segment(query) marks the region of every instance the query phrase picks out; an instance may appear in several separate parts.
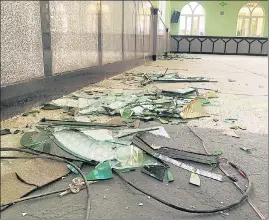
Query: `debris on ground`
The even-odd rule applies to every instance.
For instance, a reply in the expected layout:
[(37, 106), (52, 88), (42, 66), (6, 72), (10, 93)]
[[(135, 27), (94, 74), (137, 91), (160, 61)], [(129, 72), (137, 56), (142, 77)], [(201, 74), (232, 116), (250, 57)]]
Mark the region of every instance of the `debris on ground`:
[(238, 119), (234, 118), (228, 118), (223, 120), (225, 121), (223, 122), (231, 124), (235, 123)]
[(96, 180), (104, 180), (113, 178), (112, 170), (108, 161), (104, 161), (106, 162), (99, 163), (92, 172), (91, 172), (86, 176), (87, 180), (93, 181)]
[(180, 97), (184, 96), (183, 97), (187, 95), (192, 94), (196, 91), (195, 90), (194, 88), (185, 88), (185, 89), (169, 90), (162, 90), (162, 94), (169, 96), (176, 96)]
[(236, 82), (236, 80), (230, 79), (228, 79), (228, 82)]
[(146, 85), (152, 82), (156, 82), (158, 83), (162, 82), (169, 83), (189, 83), (208, 82), (217, 82), (215, 80), (203, 77), (188, 77), (171, 72), (172, 73), (164, 73), (166, 74), (160, 73), (156, 73), (149, 75), (151, 76), (146, 75), (144, 76), (145, 78), (143, 82), (141, 84), (145, 86)]
[(173, 177), (172, 173), (168, 167), (167, 174), (168, 183), (169, 182), (173, 182), (174, 181), (174, 177)]
[(165, 147), (161, 147), (156, 150), (156, 152), (157, 152), (168, 157), (179, 160), (184, 160), (196, 162), (204, 164), (213, 165), (219, 163), (218, 159), (216, 154), (211, 155), (207, 155), (199, 153), (185, 151), (172, 148)]
[(223, 152), (221, 151), (215, 151), (211, 154), (217, 157), (221, 156), (222, 154), (223, 156)]
[(63, 109), (61, 108), (63, 107), (59, 106), (53, 104), (47, 103), (45, 103), (41, 105), (40, 108), (40, 109), (47, 110), (52, 110)]
[(255, 151), (255, 149), (243, 147), (241, 147), (239, 148), (249, 154), (251, 154), (254, 149)]
[(140, 148), (140, 149), (144, 151), (155, 158), (161, 160), (161, 161), (169, 163), (186, 170), (192, 172), (194, 172), (200, 175), (216, 180), (221, 182), (222, 180), (222, 175), (217, 174), (200, 169), (197, 168), (179, 161), (166, 156), (158, 153), (156, 154), (155, 150), (148, 144), (142, 139), (138, 136), (134, 136), (133, 140), (133, 144)]
[(12, 134), (10, 130), (11, 129), (2, 129), (1, 132), (1, 136), (4, 135)]
[(247, 128), (245, 126), (237, 125), (233, 125), (235, 126), (231, 126), (230, 129), (238, 130), (238, 129), (242, 130), (246, 130)]
[(167, 166), (161, 165), (146, 165), (148, 166), (144, 166), (141, 168), (141, 172), (146, 174), (162, 182), (163, 182), (164, 178), (167, 168)]
[[(104, 90), (78, 91), (71, 94), (41, 105), (40, 110), (50, 111), (57, 110), (65, 114), (63, 118), (43, 118), (33, 126), (33, 130), (25, 132), (20, 141), (21, 145), (32, 153), (33, 157), (23, 164), (17, 169), (1, 176), (1, 205), (29, 199), (24, 196), (41, 187), (64, 177), (68, 174), (76, 176), (68, 186), (58, 192), (61, 197), (70, 193), (77, 193), (84, 189), (89, 193), (89, 184), (95, 183), (100, 180), (107, 180), (112, 179), (114, 174), (131, 186), (144, 193), (150, 198), (159, 200), (156, 196), (148, 194), (123, 176), (140, 169), (142, 177), (147, 175), (161, 182), (167, 179), (168, 183), (172, 182), (177, 178), (176, 174), (173, 175), (169, 165), (186, 170), (191, 174), (190, 178), (180, 180), (197, 186), (201, 185), (199, 175), (207, 177), (209, 181), (214, 180), (222, 182), (224, 177), (220, 174), (211, 172), (197, 167), (210, 166), (211, 170), (219, 166), (223, 152), (219, 151), (205, 154), (170, 148), (168, 144), (170, 136), (163, 126), (168, 125), (177, 125), (181, 123), (187, 123), (189, 119), (193, 119), (211, 116), (205, 110), (204, 106), (216, 106), (214, 99), (218, 98), (217, 91), (203, 88), (210, 91), (202, 94), (197, 88), (189, 87), (172, 90), (145, 89), (147, 84), (154, 82), (190, 83), (197, 82), (217, 82), (211, 79), (203, 77), (188, 77), (175, 73), (169, 73), (167, 67), (164, 73), (142, 73), (135, 75), (131, 73), (126, 73), (127, 78), (126, 83), (140, 85), (142, 91), (132, 92), (114, 92), (110, 90)], [(141, 136), (151, 136), (156, 139), (160, 138), (165, 141), (165, 145), (151, 146)], [(162, 59), (200, 59), (188, 55), (180, 54), (169, 54)], [(234, 137), (240, 138), (233, 130), (240, 129), (244, 130), (242, 126), (231, 126), (232, 130), (224, 131), (223, 134)], [(1, 135), (10, 134), (16, 134), (11, 129), (1, 130)], [(159, 124), (166, 124), (162, 126), (155, 125), (147, 127), (147, 121), (154, 121)], [(36, 115), (39, 110), (23, 113), (23, 116)], [(225, 119), (225, 122), (233, 124), (238, 119)], [(114, 77), (115, 82), (121, 81), (121, 77)], [(89, 197), (87, 203), (87, 217), (89, 212)], [(248, 153), (253, 149), (240, 148)], [(102, 122), (98, 117), (105, 117)], [(173, 205), (180, 210), (187, 210)], [(197, 210), (201, 213), (208, 213), (201, 210)], [(187, 212), (195, 212), (188, 208)], [(24, 132), (17, 129), (17, 133)], [(196, 164), (195, 167), (187, 163)], [(22, 153), (28, 153), (23, 149)], [(247, 190), (243, 196), (247, 196)], [(139, 207), (144, 205), (140, 202)], [(168, 186), (174, 185), (165, 183)]]
[(199, 175), (198, 175), (195, 173), (191, 173), (190, 180), (189, 182), (191, 182), (189, 183), (197, 186), (200, 186), (200, 179)]
[(237, 138), (239, 138), (239, 134), (238, 136), (234, 131), (229, 129), (230, 130), (226, 130), (221, 133), (224, 135), (229, 136)]
[(41, 112), (37, 110), (33, 110), (33, 111), (26, 112), (21, 115), (23, 116), (27, 116), (31, 115), (35, 117), (38, 113), (39, 113)]
[(210, 116), (204, 109), (199, 100), (199, 99), (195, 98), (197, 99), (195, 99), (182, 110), (180, 114), (183, 119), (188, 119), (204, 117), (208, 117)]
[(167, 55), (158, 56), (157, 59), (160, 60), (179, 60), (183, 61), (185, 59), (202, 59), (199, 57), (195, 56), (183, 53), (184, 54), (176, 53), (167, 53)]
[(212, 91), (205, 93), (197, 97), (202, 98), (208, 99), (213, 98), (218, 98), (217, 94), (215, 93), (217, 92)]
[(22, 213), (22, 215), (23, 217), (27, 215), (27, 213)]

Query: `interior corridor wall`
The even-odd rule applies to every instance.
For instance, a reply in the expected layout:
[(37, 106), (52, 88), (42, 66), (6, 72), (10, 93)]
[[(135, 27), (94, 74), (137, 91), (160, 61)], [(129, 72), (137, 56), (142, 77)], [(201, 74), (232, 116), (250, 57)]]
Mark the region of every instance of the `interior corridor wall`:
[[(236, 36), (237, 23), (238, 13), (241, 8), (249, 1), (226, 1), (227, 5), (222, 7), (220, 4), (220, 1), (195, 1), (202, 5), (205, 11), (205, 36)], [(268, 1), (252, 1), (258, 3), (264, 10), (264, 16), (265, 20), (264, 25), (263, 37), (268, 37)], [(175, 10), (180, 12), (185, 5), (191, 1), (171, 1), (171, 14)], [(170, 25), (170, 31), (172, 35), (178, 35), (179, 31), (179, 23), (174, 23)], [(220, 15), (220, 11), (224, 11), (224, 15)]]

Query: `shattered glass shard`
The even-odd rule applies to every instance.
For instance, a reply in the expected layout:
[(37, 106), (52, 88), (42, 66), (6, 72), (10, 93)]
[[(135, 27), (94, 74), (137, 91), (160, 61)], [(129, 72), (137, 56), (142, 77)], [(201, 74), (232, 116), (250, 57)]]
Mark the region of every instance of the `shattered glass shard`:
[(108, 161), (104, 161), (104, 162), (98, 164), (93, 171), (89, 173), (86, 177), (88, 181), (100, 180), (104, 180), (113, 178), (112, 170)]
[(60, 109), (63, 107), (59, 106), (53, 104), (47, 103), (45, 103), (41, 105), (40, 108), (40, 109), (47, 110), (53, 110)]
[(204, 109), (198, 98), (195, 98), (191, 103), (186, 106), (180, 114), (183, 119), (194, 118), (204, 117), (208, 117), (209, 115)]
[(194, 185), (199, 186), (200, 186), (200, 180), (199, 175), (195, 173), (191, 173), (190, 181), (189, 182)]
[(114, 148), (118, 146), (115, 144), (97, 141), (84, 134), (80, 132), (70, 131), (66, 130), (63, 130), (53, 133), (54, 137), (61, 143), (61, 148), (66, 151), (77, 157), (78, 157), (84, 160), (90, 161), (92, 160), (100, 162), (107, 160), (111, 160), (115, 158), (113, 148)]
[(134, 115), (141, 115), (143, 112), (144, 108), (140, 106), (137, 106), (131, 109), (134, 113)]
[(68, 98), (61, 98), (59, 99), (53, 100), (52, 103), (58, 106), (64, 107), (66, 106), (70, 107), (74, 107), (78, 108), (79, 106), (79, 101), (74, 99)]
[(91, 120), (86, 116), (76, 116), (74, 117), (75, 121), (82, 122), (91, 122)]
[(85, 98), (79, 98), (78, 101), (78, 106), (80, 109), (85, 108), (97, 102), (95, 101), (97, 100)]
[(173, 176), (169, 168), (167, 171), (167, 176), (168, 182), (173, 182), (174, 180)]
[(70, 159), (77, 160), (78, 158), (68, 153), (62, 149), (57, 145), (59, 144), (54, 142), (56, 141), (51, 138), (53, 137), (49, 137), (47, 133), (43, 132), (26, 132), (22, 137), (20, 141), (21, 145), (24, 147), (36, 150), (37, 151), (43, 152), (54, 155)]
[(162, 182), (163, 182), (163, 181), (167, 167), (166, 167), (162, 165), (146, 165), (141, 168), (141, 172), (146, 174)]
[(130, 109), (120, 109), (120, 113), (121, 117), (127, 119), (131, 117), (133, 115), (134, 111)]
[(163, 147), (156, 150), (157, 153), (161, 154), (174, 159), (181, 160), (181, 159), (184, 160), (193, 161), (199, 163), (211, 165), (216, 164), (218, 163), (218, 159), (213, 155), (208, 155), (192, 152), (175, 149), (173, 148)]
[(215, 93), (217, 92), (211, 91), (208, 92), (204, 94), (199, 95), (199, 97), (208, 99), (209, 98), (218, 98), (217, 94)]
[(158, 117), (158, 120), (163, 124), (168, 124), (170, 122), (162, 118)]
[(195, 89), (193, 88), (183, 88), (185, 89), (170, 90), (164, 90), (161, 92), (165, 95), (177, 96), (181, 96), (193, 93), (194, 91), (195, 93)]
[(140, 167), (144, 165), (158, 165), (159, 163), (156, 159), (147, 154), (146, 154), (140, 149), (135, 146), (131, 145), (130, 146), (126, 146), (120, 147), (115, 150), (115, 160), (110, 161), (110, 164), (112, 168), (120, 169), (133, 168)]
[(241, 147), (239, 148), (249, 154), (253, 153), (252, 152), (253, 149), (254, 151), (254, 149), (243, 147)]

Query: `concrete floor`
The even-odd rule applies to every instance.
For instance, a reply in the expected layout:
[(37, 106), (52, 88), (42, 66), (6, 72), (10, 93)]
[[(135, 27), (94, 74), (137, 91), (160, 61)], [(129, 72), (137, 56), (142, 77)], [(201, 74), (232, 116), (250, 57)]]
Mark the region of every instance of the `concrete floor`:
[[(234, 56), (214, 55), (199, 55), (202, 59), (198, 60), (170, 61), (162, 61), (152, 62), (144, 66), (139, 67), (127, 72), (145, 72), (164, 71), (167, 67), (169, 72), (174, 71), (189, 76), (203, 76), (215, 78), (218, 83), (196, 83), (191, 86), (215, 89), (219, 91), (217, 99), (219, 106), (205, 107), (212, 117), (193, 120), (188, 123), (204, 140), (210, 152), (218, 150), (225, 152), (223, 156), (240, 165), (248, 173), (253, 184), (253, 190), (249, 196), (266, 217), (268, 210), (268, 107), (268, 86), (267, 57)], [(226, 212), (209, 215), (188, 214), (169, 208), (129, 187), (117, 177), (110, 180), (91, 185), (91, 219), (243, 219), (260, 219), (246, 202), (237, 208)], [(201, 187), (196, 187), (188, 184), (190, 173), (172, 166), (172, 170), (175, 180), (171, 183), (162, 183), (144, 175), (138, 170), (134, 172), (125, 174), (128, 179), (133, 181), (140, 187), (170, 202), (187, 208), (208, 209), (228, 204), (240, 198), (240, 193), (229, 181), (219, 182), (201, 177)], [(14, 206), (1, 213), (1, 218), (22, 218), (22, 213), (28, 213), (23, 218), (27, 219), (68, 218), (73, 219), (84, 218), (85, 210), (85, 193), (80, 192), (76, 195), (69, 195), (62, 198), (55, 196), (24, 202)], [(204, 153), (201, 143), (188, 129), (185, 125), (168, 125), (164, 126), (171, 137), (170, 141), (161, 144), (176, 148)], [(142, 89), (149, 89), (153, 87), (175, 89), (190, 86), (190, 84), (169, 84), (165, 83), (150, 85), (145, 88), (140, 88), (125, 85), (121, 82), (116, 82), (108, 79), (95, 85), (92, 85), (84, 89), (105, 89), (131, 91), (138, 91)], [(27, 124), (36, 122), (43, 117), (57, 118), (62, 117), (62, 113), (58, 111), (53, 114), (43, 111), (36, 117), (24, 117), (18, 116), (1, 122), (2, 128), (23, 128)], [(229, 128), (230, 124), (224, 122), (224, 118), (238, 118), (238, 125), (247, 126), (247, 131), (236, 131), (241, 138), (228, 137), (221, 134), (223, 130)], [(67, 178), (50, 185), (38, 191), (40, 193), (66, 187), (74, 176), (70, 175)], [(19, 136), (3, 135), (2, 146), (19, 146)], [(240, 147), (255, 148), (251, 155), (241, 150)], [(12, 169), (13, 164), (1, 164), (2, 171)], [(144, 127), (151, 126), (151, 123), (141, 125)], [(228, 79), (237, 80), (229, 83)], [(214, 119), (220, 119), (216, 123)], [(138, 205), (143, 202), (143, 206)]]

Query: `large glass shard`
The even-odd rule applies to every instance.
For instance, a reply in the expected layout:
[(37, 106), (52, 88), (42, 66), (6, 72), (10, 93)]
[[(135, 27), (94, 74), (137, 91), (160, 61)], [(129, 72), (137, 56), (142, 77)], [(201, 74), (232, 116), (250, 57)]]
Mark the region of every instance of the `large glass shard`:
[(113, 178), (112, 170), (108, 161), (104, 161), (104, 162), (98, 164), (93, 171), (89, 173), (86, 177), (88, 181), (100, 180), (104, 180)]
[(49, 137), (47, 133), (43, 132), (28, 132), (24, 134), (21, 139), (20, 142), (23, 147), (29, 148), (42, 152), (67, 158), (75, 160), (76, 160), (80, 159), (76, 157), (62, 149)]
[(73, 131), (62, 130), (54, 133), (55, 138), (59, 141), (61, 145), (65, 150), (78, 157), (88, 161), (93, 160), (98, 162), (102, 162), (107, 160), (111, 160), (110, 163), (112, 168), (123, 169), (123, 168), (140, 167), (144, 165), (158, 164), (157, 160), (146, 154), (143, 151), (136, 147), (131, 145), (125, 145), (116, 141), (118, 140), (106, 141), (97, 141), (86, 135), (82, 133)]
[(54, 137), (61, 143), (61, 148), (62, 146), (65, 150), (74, 155), (85, 160), (90, 161), (92, 160), (100, 162), (107, 160), (111, 160), (115, 158), (113, 148), (117, 147), (116, 146), (115, 144), (97, 141), (90, 137), (80, 132), (70, 131), (66, 130), (62, 130), (54, 133)]

